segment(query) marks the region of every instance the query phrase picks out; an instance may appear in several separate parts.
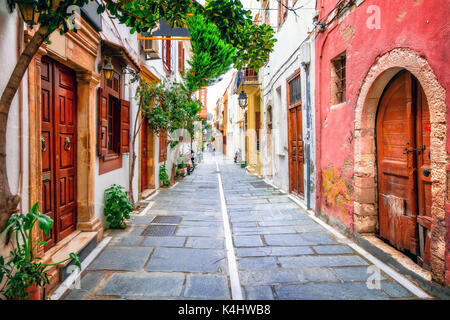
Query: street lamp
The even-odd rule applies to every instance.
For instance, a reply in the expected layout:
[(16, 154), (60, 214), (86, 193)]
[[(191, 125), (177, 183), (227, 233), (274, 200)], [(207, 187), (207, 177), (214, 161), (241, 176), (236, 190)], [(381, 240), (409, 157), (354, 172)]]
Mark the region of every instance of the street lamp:
[(115, 73), (114, 68), (111, 62), (111, 58), (109, 57), (105, 60), (107, 61), (106, 65), (102, 68), (105, 76), (105, 79), (109, 81), (110, 79), (111, 81)]
[(37, 6), (39, 2), (39, 0), (10, 0), (9, 3), (11, 11), (13, 10), (15, 4), (17, 4), (22, 17), (25, 23), (32, 27), (33, 25), (37, 24), (39, 13), (37, 10)]
[(243, 110), (247, 105), (248, 97), (246, 93), (244, 91), (240, 91), (242, 92), (240, 93), (238, 98), (239, 104), (239, 105)]

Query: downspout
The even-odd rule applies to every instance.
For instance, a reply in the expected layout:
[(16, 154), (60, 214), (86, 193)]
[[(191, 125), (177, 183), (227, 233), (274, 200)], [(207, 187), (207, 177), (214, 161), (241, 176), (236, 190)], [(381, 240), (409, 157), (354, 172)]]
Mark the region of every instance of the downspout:
[[(18, 98), (18, 115), (19, 137), (18, 136), (19, 144), (19, 164), (18, 185), (18, 189), (17, 194), (21, 197), (21, 201), (19, 202), (19, 206), (20, 212), (23, 212), (23, 199), (22, 195), (23, 189), (23, 122), (23, 80), (19, 86), (17, 94)], [(18, 20), (17, 45), (17, 58), (18, 60), (23, 50), (23, 46), (24, 32), (23, 23), (21, 22), (21, 18), (17, 15)]]
[(309, 64), (303, 64), (304, 69), (306, 74), (306, 125), (307, 131), (306, 142), (307, 140), (306, 149), (306, 158), (307, 164), (306, 162), (307, 172), (307, 208), (310, 209), (311, 207), (311, 181), (310, 183), (311, 175), (311, 159), (310, 155), (311, 143), (311, 136), (310, 113), (310, 107), (311, 109), (310, 100), (310, 75)]

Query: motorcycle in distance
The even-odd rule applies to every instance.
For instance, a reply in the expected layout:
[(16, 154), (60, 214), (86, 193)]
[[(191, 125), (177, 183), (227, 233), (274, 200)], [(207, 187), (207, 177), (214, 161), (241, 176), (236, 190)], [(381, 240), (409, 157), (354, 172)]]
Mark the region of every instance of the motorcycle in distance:
[(240, 148), (238, 148), (235, 153), (234, 159), (234, 163), (240, 163), (241, 161), (241, 152)]
[(196, 165), (195, 162), (195, 154), (193, 150), (191, 148), (190, 152), (190, 156), (191, 162), (187, 167), (187, 172), (189, 176), (194, 170)]

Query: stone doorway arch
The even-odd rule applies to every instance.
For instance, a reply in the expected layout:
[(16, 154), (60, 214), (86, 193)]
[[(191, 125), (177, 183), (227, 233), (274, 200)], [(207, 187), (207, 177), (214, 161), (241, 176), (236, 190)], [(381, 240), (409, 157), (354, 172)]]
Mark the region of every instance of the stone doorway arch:
[(445, 90), (441, 85), (426, 59), (414, 51), (408, 48), (397, 48), (378, 57), (368, 72), (361, 86), (356, 105), (355, 112), (354, 171), (355, 188), (354, 197), (354, 223), (355, 231), (361, 234), (373, 234), (377, 231), (378, 217), (376, 145), (376, 117), (379, 102), (383, 92), (391, 79), (400, 71), (406, 70), (413, 74), (421, 84), (427, 99), (430, 111), (431, 135), (432, 212), (431, 266), (433, 277), (436, 281), (443, 283), (445, 276), (445, 212), (444, 207), (446, 196), (446, 165), (447, 161), (446, 142), (446, 115)]

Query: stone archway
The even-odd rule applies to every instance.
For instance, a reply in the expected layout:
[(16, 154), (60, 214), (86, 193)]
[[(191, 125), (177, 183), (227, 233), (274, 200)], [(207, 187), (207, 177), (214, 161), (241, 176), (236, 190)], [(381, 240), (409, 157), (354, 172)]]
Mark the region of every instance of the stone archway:
[(447, 160), (446, 145), (446, 116), (445, 89), (441, 86), (426, 59), (414, 51), (408, 48), (397, 48), (378, 57), (367, 74), (361, 86), (355, 111), (354, 177), (355, 181), (354, 206), (354, 221), (355, 231), (359, 233), (375, 233), (378, 222), (377, 191), (376, 138), (375, 133), (377, 108), (384, 89), (395, 74), (405, 69), (412, 73), (419, 81), (426, 95), (430, 111), (431, 133), (432, 202), (431, 212), (433, 217), (431, 250), (432, 254), (431, 263), (433, 278), (439, 282), (444, 282), (445, 266), (445, 214), (444, 207), (446, 191), (446, 164)]

